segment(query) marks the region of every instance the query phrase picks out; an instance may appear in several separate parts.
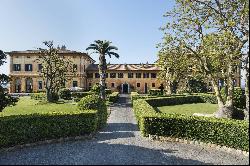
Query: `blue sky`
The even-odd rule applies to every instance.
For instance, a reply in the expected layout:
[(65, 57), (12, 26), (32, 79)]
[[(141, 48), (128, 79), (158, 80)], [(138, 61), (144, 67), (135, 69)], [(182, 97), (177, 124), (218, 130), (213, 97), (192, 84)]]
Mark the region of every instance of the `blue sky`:
[[(157, 58), (157, 53), (156, 44), (160, 42), (163, 34), (159, 29), (165, 23), (164, 13), (172, 8), (174, 4), (174, 0), (35, 0), (0, 0), (1, 7), (0, 14), (1, 27), (0, 30), (0, 48), (4, 51), (17, 51), (21, 50), (34, 49), (38, 47), (42, 47), (42, 41), (49, 40), (53, 40), (55, 45), (66, 45), (67, 49), (85, 52), (89, 44), (98, 39), (103, 40), (111, 40), (113, 44), (119, 48), (118, 53), (121, 55), (119, 59), (111, 58), (107, 57), (107, 62), (114, 63), (147, 63), (145, 62), (153, 63)], [(8, 73), (10, 65), (6, 64), (0, 67), (0, 73)], [(93, 59), (98, 60), (98, 55), (91, 55)]]

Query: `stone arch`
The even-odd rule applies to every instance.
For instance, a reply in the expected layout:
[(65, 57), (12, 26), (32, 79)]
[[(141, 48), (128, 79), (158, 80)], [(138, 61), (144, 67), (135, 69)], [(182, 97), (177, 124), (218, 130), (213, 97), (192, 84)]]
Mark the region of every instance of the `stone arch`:
[(15, 87), (14, 92), (17, 93), (21, 93), (21, 86), (22, 80), (20, 78), (16, 78), (14, 83), (15, 85)]
[(33, 91), (33, 79), (29, 77), (30, 78), (26, 78), (25, 82), (26, 86), (26, 93), (32, 93)]

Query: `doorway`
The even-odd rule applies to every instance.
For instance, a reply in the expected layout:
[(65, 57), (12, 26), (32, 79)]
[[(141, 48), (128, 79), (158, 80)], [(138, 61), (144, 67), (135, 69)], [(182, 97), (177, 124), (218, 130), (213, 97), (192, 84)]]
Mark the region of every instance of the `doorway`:
[(125, 85), (124, 83), (122, 89), (123, 87), (123, 93), (127, 94), (129, 91), (128, 90), (129, 86), (126, 82)]
[(145, 94), (149, 93), (148, 92), (148, 87), (146, 82), (145, 84)]

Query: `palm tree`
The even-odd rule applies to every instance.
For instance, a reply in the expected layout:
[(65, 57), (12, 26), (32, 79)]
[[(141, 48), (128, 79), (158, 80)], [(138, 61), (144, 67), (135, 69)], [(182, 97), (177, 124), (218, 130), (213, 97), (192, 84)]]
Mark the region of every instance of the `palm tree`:
[(99, 66), (100, 84), (100, 95), (101, 99), (105, 100), (106, 98), (105, 89), (105, 85), (106, 75), (107, 65), (105, 56), (108, 55), (111, 59), (111, 56), (116, 56), (114, 57), (119, 58), (119, 53), (118, 55), (115, 51), (114, 53), (113, 50), (118, 50), (118, 48), (109, 44), (113, 43), (112, 42), (104, 40), (105, 41), (99, 40), (95, 40), (93, 44), (90, 44), (88, 48), (85, 50), (93, 50), (93, 53), (98, 53), (99, 55)]

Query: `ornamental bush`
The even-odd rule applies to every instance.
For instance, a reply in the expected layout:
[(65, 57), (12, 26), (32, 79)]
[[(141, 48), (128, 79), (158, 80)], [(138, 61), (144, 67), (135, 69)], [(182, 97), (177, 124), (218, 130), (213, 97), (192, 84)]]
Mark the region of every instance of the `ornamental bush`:
[(108, 95), (112, 93), (111, 89), (105, 89), (106, 96), (107, 95)]
[(59, 92), (59, 97), (62, 99), (67, 100), (71, 100), (71, 91), (67, 88), (62, 88), (64, 89), (60, 89)]
[(98, 128), (101, 128), (105, 126), (106, 125), (108, 113), (107, 112), (107, 107), (105, 103), (98, 95), (89, 95), (81, 99), (78, 103), (78, 109), (83, 111), (85, 110), (92, 109), (97, 110), (98, 122)]
[(229, 119), (222, 119), (203, 117), (191, 116), (176, 114), (170, 114), (158, 113), (154, 110), (153, 105), (149, 105), (151, 99), (145, 100), (139, 99), (134, 101), (133, 107), (140, 130), (143, 136), (155, 135), (169, 137), (180, 138), (187, 139), (196, 140), (213, 143), (230, 147), (247, 151), (249, 151), (249, 126), (248, 122), (244, 121)]
[(71, 92), (71, 97), (74, 98), (74, 101), (78, 102), (84, 97), (88, 95), (90, 95), (94, 93), (90, 91), (88, 92)]
[(49, 139), (57, 139), (63, 137), (71, 137), (89, 134), (96, 131), (98, 118), (97, 117), (97, 110), (86, 110), (82, 111), (76, 110), (69, 112), (63, 112), (40, 114), (24, 115), (20, 115), (0, 117), (0, 148), (13, 146), (27, 143), (31, 143), (39, 141), (43, 141)]

